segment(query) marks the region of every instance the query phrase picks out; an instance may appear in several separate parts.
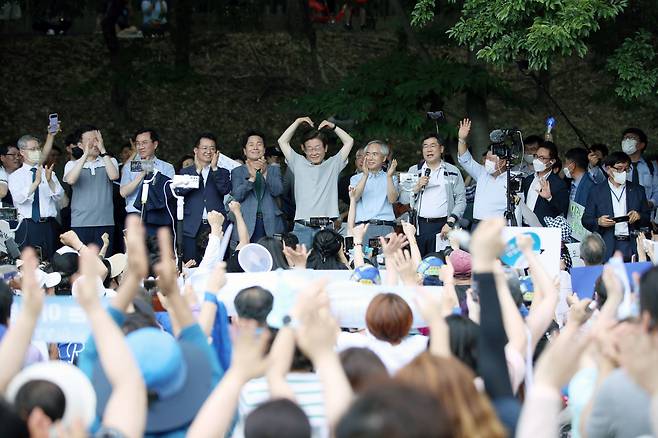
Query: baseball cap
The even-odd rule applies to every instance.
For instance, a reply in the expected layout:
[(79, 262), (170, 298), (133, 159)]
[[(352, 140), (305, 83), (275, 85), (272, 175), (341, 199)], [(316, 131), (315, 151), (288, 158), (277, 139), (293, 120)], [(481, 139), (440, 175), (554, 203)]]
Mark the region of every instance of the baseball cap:
[(117, 253), (106, 259), (109, 263), (110, 267), (110, 278), (114, 278), (121, 274), (125, 269), (127, 265), (127, 258), (126, 254), (122, 253)]
[(366, 264), (358, 267), (354, 270), (350, 278), (352, 280), (362, 284), (372, 284), (377, 285), (381, 284), (381, 278), (379, 270), (375, 267), (371, 265)]
[(450, 254), (449, 259), (453, 267), (454, 271), (454, 276), (461, 279), (465, 278), (469, 278), (471, 275), (471, 254), (465, 251), (460, 249), (456, 249)]
[(40, 269), (36, 269), (36, 277), (41, 287), (46, 288), (51, 288), (57, 286), (61, 282), (62, 278), (61, 274), (58, 272), (47, 273)]
[(47, 361), (28, 366), (16, 375), (9, 383), (6, 394), (8, 400), (13, 404), (20, 389), (28, 382), (36, 380), (44, 380), (52, 383), (59, 387), (65, 396), (65, 408), (62, 423), (68, 426), (80, 418), (86, 427), (90, 426), (94, 420), (97, 404), (96, 394), (90, 381), (81, 370), (71, 364), (61, 361)]
[(444, 263), (439, 257), (433, 256), (427, 256), (423, 258), (416, 271), (425, 277), (430, 276), (439, 278), (440, 267), (444, 265)]
[[(177, 340), (169, 334), (157, 328), (147, 327), (132, 332), (126, 336), (126, 341), (134, 356), (141, 371), (149, 393), (154, 398), (149, 402), (146, 429), (147, 434), (161, 433), (178, 429), (191, 422), (212, 390), (212, 368), (205, 351), (199, 346), (190, 341)], [(112, 389), (100, 363), (96, 363), (93, 374), (93, 384), (98, 400), (96, 408), (97, 415), (101, 416), (109, 399)]]

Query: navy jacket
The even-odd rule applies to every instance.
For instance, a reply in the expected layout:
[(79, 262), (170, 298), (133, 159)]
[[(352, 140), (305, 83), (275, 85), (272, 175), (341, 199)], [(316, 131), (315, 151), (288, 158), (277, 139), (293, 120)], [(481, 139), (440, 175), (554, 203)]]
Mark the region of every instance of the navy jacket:
[[(613, 255), (615, 245), (614, 232), (614, 226), (610, 227), (600, 227), (598, 224), (598, 218), (606, 215), (612, 218), (614, 214), (612, 200), (612, 193), (607, 181), (596, 185), (591, 189), (582, 220), (583, 226), (590, 231), (599, 233), (602, 237), (606, 245), (605, 261)], [(626, 199), (627, 211), (637, 211), (640, 215), (640, 220), (631, 225), (629, 222), (629, 232), (638, 230), (642, 227), (648, 227), (650, 223), (650, 208), (647, 201), (645, 191), (643, 187), (629, 181), (626, 184)], [(635, 239), (631, 238), (631, 244), (636, 252)]]
[[(170, 187), (165, 183), (171, 179), (159, 171), (153, 179), (149, 187), (147, 200), (143, 212), (145, 223), (149, 225), (164, 226), (172, 224), (171, 217), (175, 218), (177, 205), (175, 197), (172, 195)], [(140, 184), (134, 206), (137, 210), (142, 210), (141, 198), (144, 185)], [(148, 180), (151, 178), (151, 173), (144, 178)]]
[[(589, 196), (591, 190), (596, 184), (589, 172), (585, 172), (580, 181), (576, 190), (574, 201), (575, 202), (585, 207)], [(568, 180), (567, 182), (569, 193), (571, 186), (571, 180)]]
[(183, 231), (183, 236), (195, 238), (197, 234), (201, 223), (204, 207), (208, 213), (214, 210), (226, 215), (224, 204), (224, 196), (231, 191), (230, 173), (226, 169), (219, 167), (214, 172), (211, 168), (205, 186), (203, 183), (203, 178), (201, 174), (197, 173), (195, 165), (181, 169), (180, 175), (198, 175), (200, 180), (199, 189), (178, 189), (178, 193), (185, 196)]
[[(553, 217), (562, 216), (566, 217), (569, 205), (569, 190), (566, 183), (558, 176), (551, 172), (547, 178), (551, 190), (552, 198), (550, 202), (538, 195), (538, 197), (533, 211), (542, 225), (547, 226), (544, 219), (546, 216)], [(522, 184), (522, 190), (527, 200), (528, 192), (536, 174), (532, 174), (523, 179)]]
[[(281, 216), (282, 214), (276, 202), (275, 198), (282, 195), (283, 191), (283, 182), (280, 167), (276, 166), (268, 166), (263, 196), (261, 199), (261, 209), (265, 231), (267, 236), (271, 236), (276, 233), (282, 233), (284, 230), (284, 224)], [(250, 236), (253, 234), (256, 222), (258, 201), (254, 189), (254, 183), (249, 181), (249, 172), (246, 164), (232, 170), (231, 177), (232, 191), (232, 195), (235, 200), (241, 203), (241, 211), (248, 229)], [(234, 237), (237, 237), (237, 226), (234, 229)]]

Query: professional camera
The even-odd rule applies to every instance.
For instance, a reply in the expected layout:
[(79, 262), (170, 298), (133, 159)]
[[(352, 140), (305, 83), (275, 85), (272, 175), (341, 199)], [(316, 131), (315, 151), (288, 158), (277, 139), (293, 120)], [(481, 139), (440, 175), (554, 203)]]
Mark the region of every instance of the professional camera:
[(489, 148), (492, 153), (502, 159), (508, 160), (509, 161), (518, 159), (522, 157), (524, 148), (521, 133), (518, 129), (496, 129), (490, 133), (491, 144)]

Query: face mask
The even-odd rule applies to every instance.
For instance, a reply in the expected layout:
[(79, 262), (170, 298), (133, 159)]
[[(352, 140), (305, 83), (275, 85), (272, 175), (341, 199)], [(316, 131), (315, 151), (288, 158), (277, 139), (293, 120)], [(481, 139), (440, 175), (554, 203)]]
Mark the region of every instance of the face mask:
[(568, 168), (569, 167), (564, 167), (563, 170), (563, 172), (566, 178), (570, 179), (572, 176), (571, 177), (571, 173)]
[(627, 173), (626, 171), (622, 172), (614, 172), (613, 170), (613, 178), (615, 182), (616, 183), (622, 185), (626, 184), (627, 177)]
[(622, 140), (621, 147), (622, 147), (622, 151), (628, 155), (630, 155), (634, 154), (637, 150), (637, 140), (631, 138), (627, 138), (627, 139)]
[(528, 164), (533, 164), (534, 157), (533, 154), (525, 154), (524, 157), (524, 161)]
[(496, 171), (496, 163), (490, 160), (485, 160), (485, 169), (488, 174), (494, 174)]
[(41, 155), (41, 151), (39, 150), (28, 150), (27, 152), (27, 156), (30, 161), (37, 163), (40, 161)]
[(546, 170), (546, 164), (544, 164), (544, 162), (538, 159), (534, 159), (533, 162), (533, 167), (535, 172), (540, 173)]

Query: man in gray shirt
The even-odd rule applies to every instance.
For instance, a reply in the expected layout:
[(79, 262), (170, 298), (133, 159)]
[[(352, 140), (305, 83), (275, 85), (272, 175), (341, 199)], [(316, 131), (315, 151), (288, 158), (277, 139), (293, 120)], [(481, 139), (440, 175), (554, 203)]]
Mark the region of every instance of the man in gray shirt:
[[(311, 247), (314, 235), (322, 228), (309, 220), (313, 218), (324, 218), (332, 221), (339, 217), (338, 202), (338, 178), (341, 171), (345, 166), (354, 142), (352, 137), (342, 129), (333, 123), (326, 121), (321, 122), (317, 129), (312, 130), (304, 136), (301, 147), (305, 156), (298, 154), (292, 149), (290, 142), (298, 127), (304, 122), (313, 128), (313, 121), (308, 117), (303, 117), (295, 120), (279, 138), (278, 143), (295, 178), (294, 193), (296, 207), (294, 232), (298, 237), (300, 244), (304, 244), (307, 248)], [(327, 141), (323, 132), (324, 128), (334, 131), (340, 139), (343, 145), (339, 153), (325, 160), (327, 151)]]
[(72, 187), (71, 214), (71, 227), (76, 233), (84, 244), (94, 243), (102, 247), (102, 234), (107, 233), (112, 244), (114, 236), (114, 227), (113, 182), (119, 178), (118, 162), (107, 154), (100, 132), (94, 126), (84, 125), (76, 131), (76, 149), (82, 150), (72, 155), (80, 158), (67, 162), (65, 167), (63, 180)]

